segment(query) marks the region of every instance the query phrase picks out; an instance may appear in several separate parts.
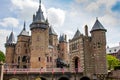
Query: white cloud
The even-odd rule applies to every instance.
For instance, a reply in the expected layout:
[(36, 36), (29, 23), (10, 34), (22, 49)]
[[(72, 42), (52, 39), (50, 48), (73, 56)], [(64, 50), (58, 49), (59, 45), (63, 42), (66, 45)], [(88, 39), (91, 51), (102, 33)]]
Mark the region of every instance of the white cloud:
[(119, 24), (120, 24), (117, 18), (116, 19), (113, 15), (107, 14), (106, 14), (100, 18), (102, 19), (102, 20), (104, 24), (109, 25), (109, 27), (113, 27), (118, 25)]
[(4, 52), (5, 54), (5, 46), (4, 46), (6, 42), (6, 37), (9, 36), (11, 31), (0, 29), (0, 50)]
[[(12, 11), (16, 11), (19, 18), (19, 19), (26, 20), (31, 20), (33, 15), (33, 13), (34, 15), (39, 7), (39, 3), (34, 0), (11, 0), (12, 4), (13, 4), (12, 9)], [(43, 4), (42, 5), (42, 9), (44, 13), (45, 17), (46, 15), (46, 10)]]
[(14, 27), (18, 27), (19, 23), (19, 22), (16, 18), (10, 17), (6, 18), (5, 18), (1, 20), (0, 21), (0, 26), (7, 27), (11, 27), (9, 26)]
[(90, 4), (86, 7), (86, 11), (87, 10), (91, 12), (98, 10), (99, 8), (98, 4), (95, 2), (94, 2)]
[(87, 0), (74, 0), (78, 3), (83, 3), (89, 1)]
[(59, 26), (63, 25), (65, 18), (65, 11), (61, 9), (57, 8), (52, 8), (48, 9), (48, 17), (50, 24), (54, 25), (55, 26)]

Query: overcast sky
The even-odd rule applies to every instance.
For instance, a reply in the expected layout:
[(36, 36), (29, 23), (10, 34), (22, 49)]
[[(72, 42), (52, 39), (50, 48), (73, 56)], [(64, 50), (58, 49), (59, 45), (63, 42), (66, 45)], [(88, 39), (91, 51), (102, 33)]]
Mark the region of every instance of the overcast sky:
[[(71, 39), (74, 35), (77, 29), (79, 29), (82, 34), (84, 34), (84, 26), (87, 24), (89, 28), (89, 32), (90, 31), (95, 22), (97, 16), (101, 23), (107, 30), (107, 35), (106, 33), (107, 39), (107, 46), (111, 47), (116, 46), (118, 46), (120, 41), (120, 0), (42, 0), (42, 9), (44, 12), (45, 17), (48, 18), (50, 25), (52, 25), (54, 29), (58, 34), (59, 35), (63, 33), (67, 34), (69, 39)], [(5, 51), (4, 44), (6, 41), (6, 36), (9, 36), (12, 30), (13, 30), (16, 40), (17, 42), (17, 36), (21, 31), (22, 30), (24, 21), (26, 21), (26, 25), (27, 31), (30, 31), (29, 26), (32, 21), (32, 17), (34, 13), (35, 14), (38, 9), (39, 5), (39, 0), (1, 0), (0, 5), (0, 51), (1, 49), (4, 53)], [(90, 36), (90, 33), (89, 34)]]

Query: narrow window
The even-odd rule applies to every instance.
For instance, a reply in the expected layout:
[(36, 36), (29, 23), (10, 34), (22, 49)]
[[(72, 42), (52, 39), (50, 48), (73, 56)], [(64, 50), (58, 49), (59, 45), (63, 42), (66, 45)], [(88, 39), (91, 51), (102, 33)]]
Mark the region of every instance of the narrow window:
[(52, 62), (52, 57), (50, 57), (50, 62)]
[(49, 57), (47, 55), (47, 62), (49, 62)]
[(39, 56), (38, 59), (39, 63), (41, 59)]

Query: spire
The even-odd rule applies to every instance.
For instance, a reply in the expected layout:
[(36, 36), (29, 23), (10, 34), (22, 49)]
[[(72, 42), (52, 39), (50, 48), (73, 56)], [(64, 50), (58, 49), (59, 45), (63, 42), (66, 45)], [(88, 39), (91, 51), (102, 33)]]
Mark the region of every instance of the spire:
[(59, 41), (60, 42), (67, 42), (67, 38), (66, 34), (62, 34), (61, 36), (60, 34)]
[(41, 8), (41, 0), (39, 0), (39, 8), (37, 12), (36, 11), (35, 21), (40, 22), (45, 22), (45, 20), (42, 9)]
[(91, 33), (92, 31), (101, 30), (106, 31), (106, 30), (103, 26), (99, 21), (97, 17), (96, 16), (96, 21), (92, 28)]
[(73, 38), (73, 39), (78, 38), (81, 34), (78, 28), (77, 30)]
[[(48, 21), (44, 19), (46, 18), (44, 17), (43, 12), (41, 6), (41, 0), (39, 0), (39, 7), (37, 12), (35, 12), (37, 13), (33, 15), (33, 21), (31, 25), (30, 24), (30, 28), (31, 30), (35, 28), (40, 28), (47, 29), (48, 27)], [(38, 25), (37, 26), (37, 24), (38, 24)], [(41, 26), (41, 24), (42, 24), (42, 25)]]
[(54, 30), (52, 26), (50, 26), (49, 29), (49, 34), (52, 35), (57, 35), (57, 34)]
[(39, 6), (41, 6), (41, 0), (39, 0)]
[(20, 37), (20, 35), (29, 36), (29, 34), (26, 30), (26, 22), (24, 21), (23, 29), (19, 35)]
[(12, 31), (8, 39), (7, 43), (11, 44), (14, 43), (15, 43), (15, 39), (14, 36), (13, 31)]

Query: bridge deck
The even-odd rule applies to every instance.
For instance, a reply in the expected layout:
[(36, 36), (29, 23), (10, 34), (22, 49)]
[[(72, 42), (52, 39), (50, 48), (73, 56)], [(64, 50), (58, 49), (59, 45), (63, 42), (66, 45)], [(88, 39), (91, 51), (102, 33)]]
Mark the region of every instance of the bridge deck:
[(65, 73), (70, 72), (71, 73), (80, 72), (78, 73), (84, 72), (82, 70), (78, 69), (77, 71), (75, 70), (71, 70), (68, 68), (48, 68), (46, 69), (42, 68), (44, 69), (38, 68), (32, 68), (22, 69), (18, 68), (20, 69), (16, 68), (5, 68), (4, 70), (4, 74), (18, 74), (31, 73), (41, 73), (39, 74), (44, 73)]

